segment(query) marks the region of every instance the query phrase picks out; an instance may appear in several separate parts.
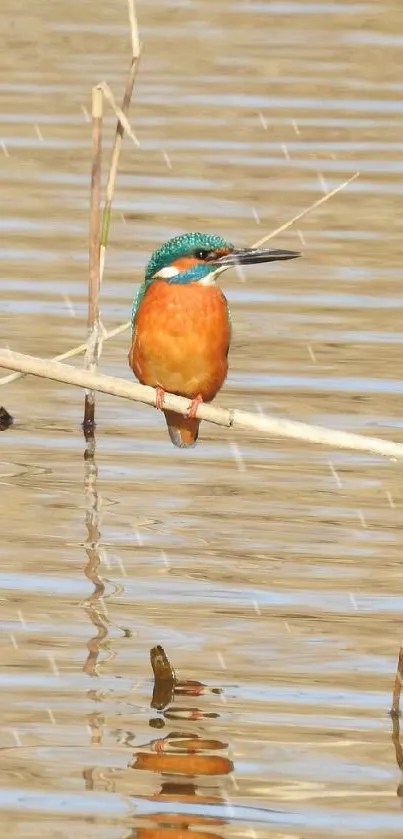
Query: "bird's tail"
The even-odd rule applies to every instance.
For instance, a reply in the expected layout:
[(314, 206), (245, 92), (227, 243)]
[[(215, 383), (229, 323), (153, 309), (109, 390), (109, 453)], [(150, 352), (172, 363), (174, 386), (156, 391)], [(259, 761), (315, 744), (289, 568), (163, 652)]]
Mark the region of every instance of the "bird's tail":
[(172, 411), (166, 410), (164, 412), (170, 437), (173, 444), (180, 448), (187, 448), (195, 446), (198, 438), (200, 419), (187, 417)]

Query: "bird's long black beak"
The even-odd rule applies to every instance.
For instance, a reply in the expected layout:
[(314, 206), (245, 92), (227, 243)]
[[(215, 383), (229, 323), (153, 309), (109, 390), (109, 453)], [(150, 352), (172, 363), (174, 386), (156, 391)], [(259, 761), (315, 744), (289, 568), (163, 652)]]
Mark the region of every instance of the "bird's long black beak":
[(229, 266), (239, 264), (244, 265), (269, 262), (281, 260), (286, 260), (300, 257), (302, 253), (280, 249), (254, 248), (242, 248), (235, 249), (229, 253), (222, 256), (217, 259), (217, 264), (221, 266)]

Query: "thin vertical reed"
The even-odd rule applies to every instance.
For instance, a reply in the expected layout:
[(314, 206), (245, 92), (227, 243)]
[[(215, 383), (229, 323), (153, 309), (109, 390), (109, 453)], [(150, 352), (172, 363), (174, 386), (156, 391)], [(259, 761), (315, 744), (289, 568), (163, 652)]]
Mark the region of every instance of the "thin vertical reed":
[[(89, 281), (88, 292), (88, 340), (85, 361), (85, 368), (91, 372), (96, 372), (99, 355), (100, 322), (99, 313), (100, 271), (100, 216), (102, 137), (103, 95), (100, 87), (94, 87), (92, 93), (92, 161), (91, 184), (90, 213)], [(86, 390), (83, 429), (87, 441), (94, 438), (95, 422), (95, 394), (93, 390)]]

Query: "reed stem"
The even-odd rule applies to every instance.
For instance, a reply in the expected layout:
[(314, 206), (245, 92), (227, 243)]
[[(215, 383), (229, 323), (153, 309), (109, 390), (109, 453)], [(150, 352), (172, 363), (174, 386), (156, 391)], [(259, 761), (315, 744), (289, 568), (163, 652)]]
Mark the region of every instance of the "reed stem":
[[(201, 419), (222, 426), (254, 431), (260, 434), (297, 440), (323, 445), (329, 447), (381, 455), (393, 459), (403, 460), (403, 444), (374, 437), (368, 437), (299, 422), (238, 410), (229, 410), (202, 403), (198, 408), (196, 416)], [(97, 391), (154, 406), (156, 405), (156, 389), (140, 384), (59, 363), (5, 350), (0, 350), (0, 367), (21, 371), (43, 378)], [(186, 415), (192, 403), (185, 398), (166, 393), (164, 397), (164, 408)]]
[[(101, 185), (102, 133), (103, 101), (103, 93), (99, 86), (95, 86), (92, 92), (92, 163), (90, 209), (90, 243), (89, 266), (88, 307), (88, 339), (85, 360), (85, 369), (92, 373), (96, 371), (100, 352), (100, 328), (99, 305), (100, 279), (100, 209)], [(91, 389), (86, 389), (83, 428), (86, 441), (93, 438), (95, 427), (95, 392)]]

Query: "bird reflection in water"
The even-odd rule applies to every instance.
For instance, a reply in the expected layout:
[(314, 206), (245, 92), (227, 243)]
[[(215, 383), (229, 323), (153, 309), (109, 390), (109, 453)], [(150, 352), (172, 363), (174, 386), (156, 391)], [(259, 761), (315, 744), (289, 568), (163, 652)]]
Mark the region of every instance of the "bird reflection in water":
[[(147, 818), (149, 826), (137, 829), (129, 836), (138, 839), (183, 839), (197, 825), (197, 839), (220, 839), (223, 833), (211, 832), (211, 828), (217, 828), (226, 824), (226, 819), (192, 813), (175, 813), (175, 807), (178, 803), (188, 805), (219, 805), (227, 802), (221, 781), (233, 771), (233, 763), (222, 753), (228, 750), (228, 745), (220, 740), (202, 736), (191, 731), (192, 723), (205, 719), (217, 718), (219, 714), (180, 704), (181, 697), (201, 697), (206, 694), (221, 694), (220, 688), (211, 688), (201, 682), (188, 680), (178, 680), (161, 646), (151, 650), (151, 660), (154, 672), (155, 682), (151, 707), (161, 712), (150, 720), (150, 726), (160, 730), (177, 720), (186, 725), (187, 731), (169, 729), (169, 733), (152, 741), (136, 752), (130, 765), (133, 770), (153, 772), (161, 778), (161, 787), (155, 795), (148, 796), (148, 800), (173, 806), (164, 813), (151, 813)], [(210, 785), (215, 778), (216, 795), (203, 794), (203, 782), (206, 778)]]

